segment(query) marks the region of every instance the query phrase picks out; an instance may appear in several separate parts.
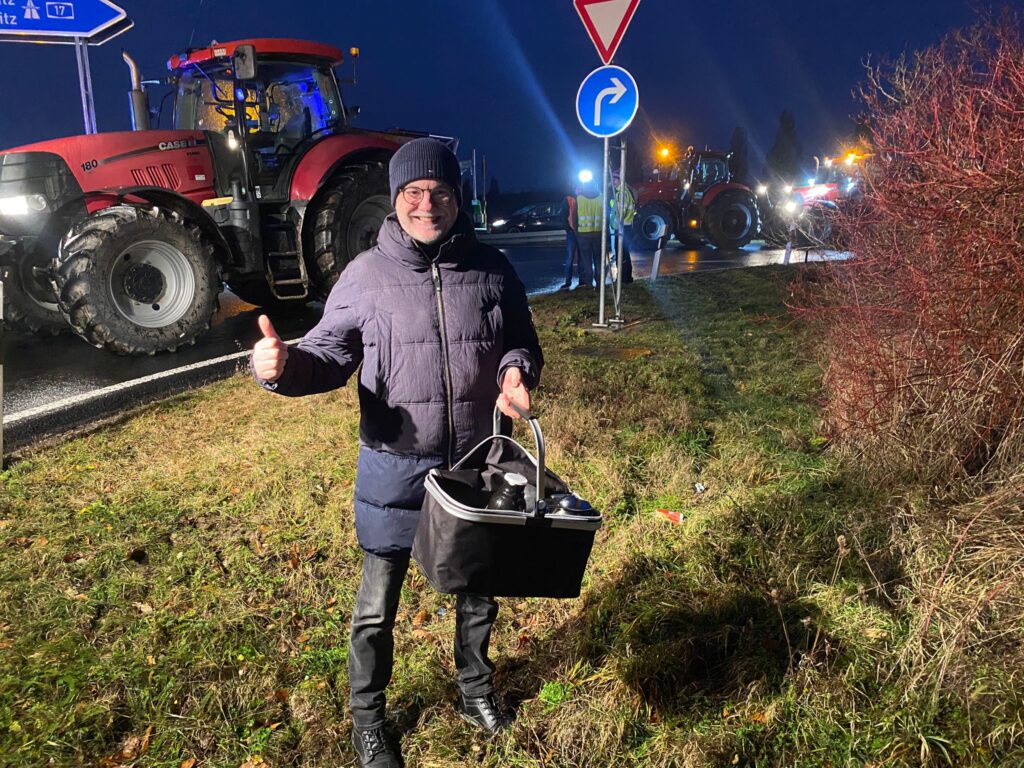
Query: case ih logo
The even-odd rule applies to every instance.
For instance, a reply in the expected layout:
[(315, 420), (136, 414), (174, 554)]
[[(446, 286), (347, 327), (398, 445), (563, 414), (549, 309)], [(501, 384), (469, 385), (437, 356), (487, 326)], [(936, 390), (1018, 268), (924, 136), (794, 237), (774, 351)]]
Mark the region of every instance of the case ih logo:
[(160, 151), (174, 150), (194, 147), (198, 145), (193, 137), (188, 139), (176, 140), (159, 143), (158, 147)]

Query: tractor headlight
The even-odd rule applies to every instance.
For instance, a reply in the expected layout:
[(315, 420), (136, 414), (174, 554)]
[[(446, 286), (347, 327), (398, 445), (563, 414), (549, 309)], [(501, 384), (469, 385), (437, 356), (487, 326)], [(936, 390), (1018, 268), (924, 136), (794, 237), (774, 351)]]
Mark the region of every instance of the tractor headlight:
[(768, 193), (768, 187), (763, 184), (758, 186), (756, 192), (758, 196), (766, 196)]
[(37, 194), (31, 194), (29, 195), (22, 195), (0, 198), (0, 215), (11, 216), (23, 216), (28, 214), (41, 212), (46, 210), (48, 206), (47, 200), (43, 195)]
[(787, 200), (783, 206), (783, 212), (790, 217), (794, 217), (800, 213), (802, 207), (801, 204), (794, 200)]

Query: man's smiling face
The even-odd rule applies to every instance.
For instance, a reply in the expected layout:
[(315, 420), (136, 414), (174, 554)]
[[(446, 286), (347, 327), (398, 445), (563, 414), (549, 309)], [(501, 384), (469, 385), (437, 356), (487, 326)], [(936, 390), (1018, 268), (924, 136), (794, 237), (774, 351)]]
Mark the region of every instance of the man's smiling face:
[(429, 245), (439, 242), (450, 231), (456, 220), (458, 213), (458, 204), (453, 190), (446, 183), (433, 179), (421, 179), (409, 183), (401, 188), (394, 202), (397, 218), (404, 231), (417, 241)]

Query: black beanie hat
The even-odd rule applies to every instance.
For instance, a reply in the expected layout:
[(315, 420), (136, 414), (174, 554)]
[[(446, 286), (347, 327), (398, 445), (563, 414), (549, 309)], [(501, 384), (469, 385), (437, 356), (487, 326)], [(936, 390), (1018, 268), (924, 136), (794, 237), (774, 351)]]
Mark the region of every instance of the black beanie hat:
[(390, 160), (389, 171), (391, 198), (393, 204), (400, 188), (411, 182), (423, 179), (436, 179), (447, 184), (454, 192), (457, 201), (461, 206), (461, 172), (458, 160), (452, 151), (440, 141), (430, 138), (419, 138), (402, 145)]

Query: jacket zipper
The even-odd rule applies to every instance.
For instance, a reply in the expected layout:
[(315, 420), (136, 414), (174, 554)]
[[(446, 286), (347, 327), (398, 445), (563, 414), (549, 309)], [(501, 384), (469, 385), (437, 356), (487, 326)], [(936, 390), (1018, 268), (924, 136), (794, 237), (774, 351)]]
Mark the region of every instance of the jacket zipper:
[(448, 454), (447, 468), (452, 468), (454, 461), (453, 453), (454, 443), (454, 420), (453, 413), (454, 407), (445, 319), (441, 290), (442, 290), (439, 270), (436, 261), (431, 264), (432, 275), (439, 317), (439, 322), (441, 338), (441, 345), (447, 400), (448, 434)]

